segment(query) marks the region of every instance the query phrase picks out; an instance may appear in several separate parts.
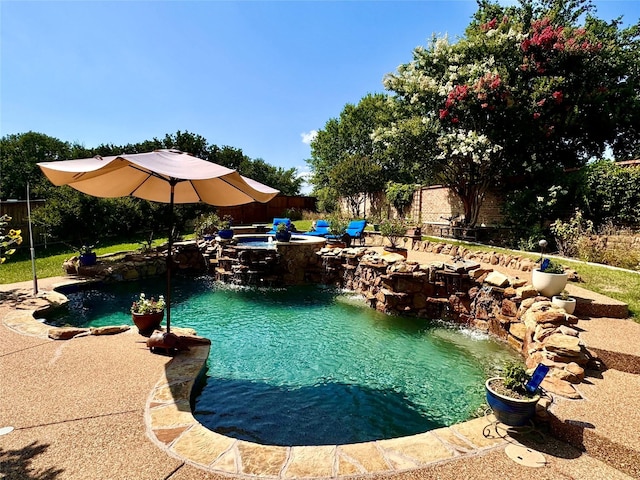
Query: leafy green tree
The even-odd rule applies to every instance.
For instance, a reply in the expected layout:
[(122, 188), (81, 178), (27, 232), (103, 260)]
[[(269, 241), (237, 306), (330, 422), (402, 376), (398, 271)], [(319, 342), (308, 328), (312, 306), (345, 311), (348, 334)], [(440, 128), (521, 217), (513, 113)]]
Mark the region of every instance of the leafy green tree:
[(335, 212), (339, 210), (339, 206), (340, 196), (337, 190), (331, 187), (323, 187), (314, 189), (314, 193), (317, 199), (317, 207), (320, 212), (331, 213)]
[(279, 186), (274, 188), (278, 188), (283, 195), (290, 195), (292, 196), (299, 195), (301, 189), (303, 178), (299, 177), (295, 168), (286, 169), (279, 167), (272, 166), (261, 159), (254, 159), (244, 163), (239, 170), (241, 174), (247, 177), (258, 180), (262, 183), (271, 186)]
[(335, 189), (342, 197), (346, 198), (350, 212), (353, 216), (357, 218), (361, 216), (361, 207), (367, 194), (372, 194), (381, 190), (383, 185), (380, 165), (373, 163), (366, 157), (355, 154), (353, 155), (348, 155), (333, 168), (330, 173), (330, 177), (331, 187)]
[(34, 132), (29, 132), (22, 134), (14, 134), (5, 136), (0, 139), (0, 198), (11, 198), (23, 200), (26, 198), (26, 183), (30, 182), (31, 192), (37, 196), (44, 196), (52, 186), (37, 166), (38, 162), (54, 161), (72, 158), (74, 151), (78, 147), (46, 135)]
[(369, 94), (360, 100), (357, 105), (349, 104), (345, 105), (339, 117), (330, 119), (318, 133), (311, 145), (311, 158), (306, 160), (312, 171), (312, 177), (311, 182), (316, 190), (327, 187), (336, 188), (332, 185), (337, 176), (333, 171), (346, 161), (352, 161), (356, 157), (368, 159), (369, 164), (378, 166), (382, 177), (382, 184), (397, 173), (397, 167), (375, 143), (373, 137), (374, 133), (379, 129), (390, 124), (393, 112), (385, 94)]
[[(620, 156), (637, 150), (640, 140), (638, 129), (640, 122), (640, 61), (639, 48), (640, 24), (621, 30), (619, 20), (608, 23), (596, 18), (592, 7), (587, 0), (520, 0), (519, 5), (506, 7), (483, 0), (463, 38), (453, 45), (446, 38), (434, 38), (428, 48), (419, 47), (413, 51), (413, 60), (385, 78), (385, 87), (395, 93), (403, 119), (378, 135), (393, 147), (406, 141), (406, 145), (420, 145), (436, 138), (436, 151), (425, 149), (427, 154), (417, 159), (426, 171), (435, 173), (437, 178), (459, 196), (465, 209), (465, 223), (474, 226), (484, 194), (490, 186), (499, 186), (505, 178), (525, 175), (537, 181), (552, 178), (563, 169), (584, 165), (588, 159), (602, 154), (608, 145)], [(584, 26), (578, 23), (584, 17)]]
[(584, 172), (586, 188), (581, 206), (585, 209), (585, 215), (598, 227), (608, 222), (618, 227), (630, 227), (637, 228), (640, 224), (640, 168), (635, 167), (623, 167), (610, 160), (599, 160), (588, 165)]
[(402, 184), (394, 182), (388, 182), (385, 192), (387, 199), (394, 207), (401, 216), (403, 216), (407, 208), (411, 205), (415, 189), (415, 185), (411, 184)]

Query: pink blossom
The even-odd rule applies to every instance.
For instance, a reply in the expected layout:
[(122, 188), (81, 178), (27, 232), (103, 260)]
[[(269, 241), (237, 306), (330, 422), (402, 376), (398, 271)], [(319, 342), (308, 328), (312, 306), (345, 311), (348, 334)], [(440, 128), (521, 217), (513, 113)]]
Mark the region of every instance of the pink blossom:
[(546, 103), (546, 99), (542, 98), (544, 99), (539, 100), (537, 103), (538, 106), (542, 106)]
[(485, 23), (480, 26), (481, 30), (484, 32), (491, 30), (495, 28), (497, 24), (497, 20), (498, 19), (494, 18), (488, 22)]
[(446, 109), (440, 109), (439, 112), (439, 117), (441, 120), (447, 117), (449, 113), (450, 112)]
[(552, 96), (556, 102), (556, 104), (558, 104), (562, 103), (563, 99), (563, 93), (560, 91), (557, 91), (553, 92)]
[(542, 115), (539, 112), (535, 112), (533, 115), (534, 120), (535, 119), (537, 119)]

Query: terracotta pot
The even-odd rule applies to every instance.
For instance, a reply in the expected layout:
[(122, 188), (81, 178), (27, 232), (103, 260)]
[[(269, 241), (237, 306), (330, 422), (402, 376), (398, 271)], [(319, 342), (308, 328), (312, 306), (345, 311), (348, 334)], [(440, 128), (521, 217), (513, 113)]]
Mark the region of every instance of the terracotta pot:
[(140, 334), (144, 336), (150, 336), (155, 330), (159, 330), (162, 321), (164, 316), (164, 310), (156, 313), (149, 313), (145, 314), (139, 313), (132, 313), (132, 319), (134, 323), (137, 327)]
[(393, 253), (401, 255), (406, 259), (408, 255), (408, 250), (405, 248), (386, 246), (384, 248), (383, 256), (386, 252), (386, 254)]

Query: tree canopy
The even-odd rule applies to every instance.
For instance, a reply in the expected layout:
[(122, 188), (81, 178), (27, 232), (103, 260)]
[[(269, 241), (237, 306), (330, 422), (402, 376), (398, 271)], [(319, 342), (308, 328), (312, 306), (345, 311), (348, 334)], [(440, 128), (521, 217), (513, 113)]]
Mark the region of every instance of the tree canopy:
[[(397, 118), (394, 123), (378, 132), (376, 137), (388, 148), (398, 150), (398, 145), (404, 145), (404, 152), (414, 152), (420, 156), (402, 161), (406, 165), (416, 162), (459, 196), (465, 208), (465, 221), (473, 226), (486, 188), (516, 175), (552, 178), (551, 172), (584, 165), (590, 158), (601, 156), (609, 145), (617, 156), (628, 157), (640, 150), (640, 102), (639, 49), (640, 23), (626, 29), (620, 29), (620, 19), (608, 23), (596, 18), (591, 4), (585, 0), (520, 0), (519, 5), (506, 7), (483, 0), (462, 38), (453, 44), (446, 38), (434, 38), (429, 46), (415, 48), (412, 61), (385, 77), (384, 86), (395, 94)], [(415, 145), (426, 148), (406, 148)]]
[(109, 156), (124, 153), (141, 153), (164, 148), (174, 148), (194, 155), (205, 160), (238, 170), (242, 174), (250, 178), (254, 178), (288, 195), (295, 195), (299, 194), (303, 179), (299, 178), (295, 168), (287, 169), (273, 166), (260, 159), (254, 160), (243, 154), (242, 150), (234, 147), (211, 144), (201, 135), (179, 131), (174, 134), (166, 134), (163, 139), (154, 138), (133, 144), (120, 145), (102, 144), (95, 148), (88, 149), (78, 144), (72, 144), (40, 133), (30, 132), (5, 136), (0, 139), (0, 167), (2, 174), (0, 180), (0, 198), (9, 198), (24, 199), (26, 194), (25, 189), (27, 181), (31, 183), (34, 194), (45, 199), (53, 186), (46, 179), (37, 166), (39, 162), (92, 157), (96, 155)]
[[(168, 134), (162, 139), (154, 139), (121, 146), (106, 144), (90, 149), (35, 132), (5, 136), (0, 139), (0, 198), (26, 199), (26, 182), (30, 183), (32, 195), (47, 200), (47, 204), (33, 212), (34, 223), (43, 227), (51, 237), (72, 242), (77, 246), (103, 235), (132, 235), (163, 231), (169, 228), (165, 205), (134, 198), (103, 199), (90, 196), (68, 187), (56, 187), (49, 182), (37, 166), (39, 162), (91, 157), (96, 155), (109, 156), (124, 153), (141, 153), (163, 148), (176, 148), (202, 158), (237, 170), (242, 174), (278, 189), (285, 195), (298, 195), (302, 182), (295, 169), (285, 169), (270, 165), (261, 159), (253, 160), (243, 154), (241, 149), (227, 146), (219, 147), (209, 143), (201, 135), (179, 131), (174, 134)], [(175, 209), (176, 224), (180, 232), (188, 219), (193, 218), (203, 210), (212, 207), (195, 205), (177, 205)]]
[(333, 189), (343, 161), (353, 155), (359, 155), (380, 168), (383, 184), (389, 181), (411, 184), (444, 184), (457, 194), (465, 209), (464, 222), (474, 226), (487, 188), (503, 187), (508, 192), (514, 178), (525, 179), (547, 191), (562, 170), (582, 166), (611, 148), (617, 159), (627, 159), (640, 154), (640, 22), (623, 29), (621, 19), (607, 22), (597, 18), (590, 0), (520, 0), (516, 5), (504, 6), (489, 0), (478, 0), (478, 8), (462, 37), (453, 42), (446, 37), (433, 37), (429, 45), (413, 50), (413, 59), (385, 77), (383, 82), (390, 95), (368, 94), (357, 105), (347, 104), (338, 118), (330, 119), (312, 144), (312, 157), (308, 162), (313, 171), (312, 183), (319, 189)]

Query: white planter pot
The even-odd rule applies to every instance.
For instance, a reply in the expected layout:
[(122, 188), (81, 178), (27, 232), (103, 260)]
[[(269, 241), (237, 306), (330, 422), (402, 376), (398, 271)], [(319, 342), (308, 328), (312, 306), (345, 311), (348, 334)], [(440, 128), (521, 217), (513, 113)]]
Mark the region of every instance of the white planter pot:
[(576, 304), (576, 299), (570, 297), (565, 300), (558, 296), (552, 296), (552, 304), (557, 307), (562, 308), (566, 311), (567, 314), (573, 314), (575, 310)]
[(562, 292), (565, 288), (568, 278), (568, 274), (564, 273), (557, 274), (553, 273), (542, 272), (538, 269), (534, 269), (532, 272), (532, 285), (539, 293), (549, 298)]

